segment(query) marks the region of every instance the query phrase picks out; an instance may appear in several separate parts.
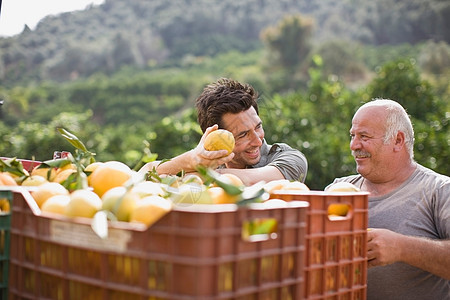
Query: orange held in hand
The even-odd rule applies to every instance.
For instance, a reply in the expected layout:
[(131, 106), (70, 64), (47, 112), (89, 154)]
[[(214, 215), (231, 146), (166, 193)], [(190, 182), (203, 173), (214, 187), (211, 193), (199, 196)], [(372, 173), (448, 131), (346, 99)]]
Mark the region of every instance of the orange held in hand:
[(210, 133), (206, 136), (204, 144), (204, 148), (209, 151), (226, 150), (227, 150), (229, 155), (233, 150), (235, 145), (235, 141), (234, 137), (232, 133), (226, 130), (222, 129), (218, 129)]

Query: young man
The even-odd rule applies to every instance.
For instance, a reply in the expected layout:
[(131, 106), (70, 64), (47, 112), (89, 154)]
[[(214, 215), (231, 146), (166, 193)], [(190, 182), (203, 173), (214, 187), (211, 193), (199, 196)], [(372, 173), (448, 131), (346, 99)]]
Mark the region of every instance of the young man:
[(413, 158), (414, 133), (410, 119), (401, 105), (392, 100), (378, 99), (362, 105), (354, 115), (350, 132), (351, 138), (350, 147), (356, 162), (358, 174), (334, 180), (343, 181), (351, 182), (369, 193), (368, 269), (368, 299), (450, 299), (450, 178), (435, 172), (416, 163)]
[[(258, 95), (252, 86), (235, 81), (231, 79), (223, 78), (205, 87), (202, 93), (196, 100), (196, 105), (200, 127), (204, 133), (197, 147), (161, 164), (158, 161), (146, 164), (139, 172), (149, 172), (154, 166), (159, 174), (176, 174), (182, 170), (187, 173), (196, 171), (198, 165), (209, 167), (220, 173), (231, 173), (237, 175), (247, 186), (260, 181), (270, 181), (280, 179), (296, 180), (304, 182), (307, 172), (307, 160), (301, 152), (283, 143), (268, 145), (265, 140), (262, 122), (258, 114), (258, 107), (257, 103)], [(227, 150), (213, 151), (204, 150), (204, 141), (207, 135), (218, 128), (225, 129), (231, 132), (235, 139), (235, 147), (232, 153), (228, 155)]]

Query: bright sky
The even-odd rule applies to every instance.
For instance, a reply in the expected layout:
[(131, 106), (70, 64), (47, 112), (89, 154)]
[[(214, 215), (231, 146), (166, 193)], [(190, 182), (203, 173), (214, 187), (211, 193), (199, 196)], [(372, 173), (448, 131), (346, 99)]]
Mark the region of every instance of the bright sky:
[(15, 35), (21, 33), (26, 23), (32, 30), (33, 30), (39, 21), (47, 15), (53, 15), (65, 12), (77, 10), (83, 10), (90, 4), (98, 5), (104, 3), (105, 0), (2, 0), (1, 2), (0, 27), (0, 36), (3, 37)]

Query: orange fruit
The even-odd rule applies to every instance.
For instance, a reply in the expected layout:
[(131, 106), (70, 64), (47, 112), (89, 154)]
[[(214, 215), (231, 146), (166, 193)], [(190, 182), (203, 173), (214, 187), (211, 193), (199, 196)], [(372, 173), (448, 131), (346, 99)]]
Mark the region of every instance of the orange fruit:
[(281, 179), (279, 180), (275, 180), (267, 182), (264, 186), (265, 191), (269, 193), (271, 193), (274, 191), (283, 189), (284, 186), (289, 183), (289, 180), (285, 179)]
[(128, 191), (124, 186), (120, 186), (107, 190), (109, 191), (105, 192), (101, 198), (102, 200), (102, 209), (112, 212), (117, 218), (117, 220), (122, 221), (129, 222), (130, 218), (131, 211), (135, 208), (137, 200), (139, 199), (139, 195), (132, 191)]
[(101, 198), (105, 192), (115, 187), (121, 186), (131, 178), (132, 174), (132, 170), (125, 164), (121, 162), (117, 161), (108, 161), (96, 167), (94, 171), (90, 174), (90, 185), (94, 190), (95, 193)]
[(55, 177), (57, 172), (55, 168), (37, 168), (40, 166), (36, 166), (31, 172), (31, 175), (39, 175), (43, 177), (49, 181), (53, 181), (54, 177)]
[(328, 206), (328, 215), (341, 216), (345, 216), (348, 214), (350, 206), (348, 204), (342, 203), (333, 203)]
[(10, 210), (10, 203), (8, 199), (6, 198), (0, 198), (0, 214), (6, 213), (10, 212), (11, 208)]
[[(239, 187), (244, 185), (243, 181), (236, 175), (229, 173), (224, 173), (219, 176), (219, 180), (227, 184), (233, 185)], [(213, 186), (218, 186), (217, 183), (213, 183)]]
[(184, 184), (194, 183), (202, 185), (203, 183), (203, 181), (201, 177), (195, 174), (188, 174), (181, 178), (181, 183)]
[(7, 172), (0, 172), (0, 185), (9, 186), (16, 186), (18, 185), (14, 178)]
[(90, 178), (91, 178), (90, 176), (94, 170), (98, 167), (104, 163), (102, 162), (93, 162), (85, 167), (84, 172), (88, 172), (90, 174), (87, 177), (89, 187), (91, 185), (90, 182), (91, 181)]
[(40, 208), (43, 204), (51, 197), (57, 195), (68, 195), (69, 191), (63, 186), (59, 183), (53, 182), (47, 182), (43, 184), (38, 186), (37, 190), (31, 192), (31, 194)]
[(229, 131), (222, 129), (218, 129), (208, 134), (205, 139), (204, 144), (204, 148), (209, 151), (226, 150), (227, 150), (229, 155), (233, 150), (235, 145), (235, 140), (233, 134)]
[(170, 198), (172, 202), (176, 205), (185, 206), (189, 206), (195, 204), (211, 204), (212, 202), (207, 189), (206, 186), (202, 185), (193, 182), (189, 183), (182, 184), (177, 188), (169, 188), (168, 191), (170, 194)]
[(38, 175), (31, 175), (25, 179), (21, 184), (23, 186), (38, 186), (47, 182), (49, 181), (42, 176)]
[(304, 191), (308, 191), (310, 190), (308, 186), (305, 184), (299, 181), (292, 181), (285, 184), (282, 189), (285, 190), (295, 190)]
[(130, 222), (139, 222), (143, 223), (148, 226), (152, 225), (154, 223), (166, 214), (172, 209), (172, 203), (168, 200), (162, 197), (155, 195), (151, 195), (138, 200), (135, 207), (132, 211), (130, 215)]
[(64, 214), (65, 209), (68, 204), (70, 200), (70, 195), (56, 195), (47, 199), (42, 206), (41, 209), (44, 212), (49, 212), (61, 214)]
[(150, 181), (143, 181), (138, 183), (132, 187), (132, 191), (136, 193), (142, 198), (145, 196), (153, 195), (157, 195), (162, 196), (166, 193), (164, 189), (163, 188), (162, 184), (156, 182)]
[(77, 168), (75, 164), (71, 163), (70, 163), (60, 168), (58, 168), (57, 167), (56, 172), (59, 173), (66, 170), (71, 169), (73, 170), (77, 170)]
[(325, 191), (330, 192), (357, 192), (361, 190), (353, 184), (348, 182), (335, 182), (337, 183), (333, 183), (325, 188)]
[(212, 203), (217, 204), (236, 203), (236, 200), (237, 202), (239, 196), (237, 195), (231, 195), (226, 192), (223, 188), (219, 187), (212, 187), (207, 190), (212, 201)]
[(70, 194), (70, 200), (65, 207), (64, 214), (71, 217), (82, 217), (91, 218), (101, 209), (102, 205), (102, 201), (98, 195), (90, 190), (85, 189), (81, 190), (76, 190)]
[(77, 172), (76, 169), (68, 168), (63, 170), (59, 171), (59, 169), (56, 175), (52, 181), (55, 182), (61, 183), (65, 181), (72, 173), (76, 173)]

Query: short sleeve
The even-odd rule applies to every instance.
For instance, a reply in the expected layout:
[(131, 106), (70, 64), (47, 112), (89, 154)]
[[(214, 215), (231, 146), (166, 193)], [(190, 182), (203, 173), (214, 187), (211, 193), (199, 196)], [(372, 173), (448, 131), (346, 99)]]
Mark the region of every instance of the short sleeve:
[(286, 179), (291, 180), (295, 180), (299, 181), (304, 182), (306, 178), (308, 166), (306, 157), (298, 150), (294, 149), (289, 146), (285, 144), (274, 144), (269, 152), (269, 162), (267, 165), (271, 166), (275, 166), (282, 174)]

